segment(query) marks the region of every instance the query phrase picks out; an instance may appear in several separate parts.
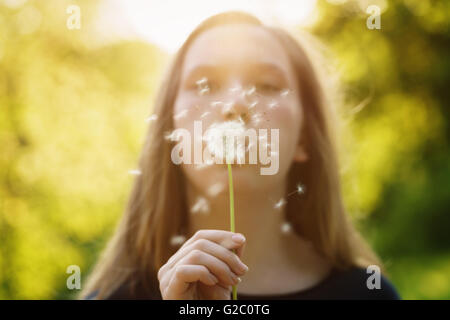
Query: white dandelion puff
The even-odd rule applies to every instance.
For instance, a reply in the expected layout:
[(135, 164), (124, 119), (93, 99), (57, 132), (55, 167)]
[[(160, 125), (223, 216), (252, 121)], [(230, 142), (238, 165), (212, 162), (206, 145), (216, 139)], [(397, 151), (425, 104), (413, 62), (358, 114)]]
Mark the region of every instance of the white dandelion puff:
[(209, 203), (207, 199), (203, 197), (198, 197), (197, 201), (196, 202), (191, 209), (191, 213), (208, 213), (209, 211)]
[(286, 204), (286, 200), (283, 198), (281, 198), (274, 206), (275, 209), (280, 209)]
[(288, 222), (284, 222), (281, 226), (281, 231), (283, 234), (287, 234), (291, 232), (292, 231), (292, 227), (290, 223)]
[(155, 114), (154, 114), (150, 116), (146, 119), (146, 122), (156, 121), (158, 118), (159, 117)]
[(212, 155), (217, 159), (222, 159), (226, 158), (226, 163), (232, 163), (233, 159), (237, 158), (238, 160), (245, 157), (245, 127), (243, 123), (236, 120), (231, 121), (227, 121), (220, 123), (213, 123), (207, 131), (204, 137), (204, 141), (206, 141), (206, 146)]
[(186, 241), (186, 237), (182, 235), (176, 235), (171, 238), (170, 242), (172, 246), (177, 246), (182, 244)]
[(138, 169), (131, 169), (133, 170), (130, 170), (127, 172), (131, 175), (141, 175), (142, 172)]

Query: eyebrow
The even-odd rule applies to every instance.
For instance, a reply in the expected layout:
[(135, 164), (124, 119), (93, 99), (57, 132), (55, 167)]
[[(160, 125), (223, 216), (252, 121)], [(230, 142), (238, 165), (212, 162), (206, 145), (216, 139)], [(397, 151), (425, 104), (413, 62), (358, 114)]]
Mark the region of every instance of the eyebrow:
[[(287, 83), (287, 76), (285, 71), (280, 67), (277, 64), (264, 62), (263, 63), (250, 63), (244, 66), (243, 68), (251, 72), (255, 72), (270, 73), (274, 74)], [(186, 76), (185, 76), (184, 80), (188, 80), (195, 76), (204, 76), (204, 74), (217, 74), (226, 72), (230, 66), (226, 65), (201, 64), (194, 67), (188, 71)]]

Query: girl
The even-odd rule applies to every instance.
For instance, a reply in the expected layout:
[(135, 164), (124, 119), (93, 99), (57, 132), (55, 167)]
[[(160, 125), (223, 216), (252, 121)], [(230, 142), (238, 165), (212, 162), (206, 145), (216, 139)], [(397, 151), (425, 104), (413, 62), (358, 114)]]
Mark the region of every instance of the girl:
[[(87, 282), (81, 297), (104, 299), (231, 299), (231, 285), (238, 285), (238, 299), (341, 299), (372, 298), (395, 299), (399, 297), (392, 285), (382, 274), (377, 282), (376, 270), (383, 270), (381, 262), (353, 227), (346, 215), (341, 195), (332, 113), (316, 71), (304, 48), (285, 31), (263, 25), (257, 18), (245, 13), (232, 11), (216, 15), (206, 20), (194, 30), (179, 50), (165, 77), (157, 97), (154, 116), (157, 120), (150, 126), (139, 162), (141, 173), (136, 179), (125, 213), (113, 237)], [(227, 166), (218, 164), (175, 164), (173, 160), (173, 129), (184, 128), (193, 134), (195, 121), (201, 121), (203, 126), (234, 121), (254, 129), (279, 129), (276, 174), (260, 174), (261, 164), (232, 165), (237, 233), (229, 232), (228, 177)], [(366, 273), (366, 267), (374, 265), (373, 274)]]

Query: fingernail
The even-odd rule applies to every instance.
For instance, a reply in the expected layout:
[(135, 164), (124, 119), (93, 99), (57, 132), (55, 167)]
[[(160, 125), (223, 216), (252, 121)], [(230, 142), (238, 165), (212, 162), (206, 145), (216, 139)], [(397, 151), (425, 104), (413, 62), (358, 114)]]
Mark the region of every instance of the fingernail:
[(240, 282), (241, 284), (242, 280), (239, 276), (237, 279), (239, 284)]
[(246, 239), (245, 238), (242, 234), (236, 234), (232, 236), (232, 240), (236, 242), (237, 243), (241, 243), (245, 242)]

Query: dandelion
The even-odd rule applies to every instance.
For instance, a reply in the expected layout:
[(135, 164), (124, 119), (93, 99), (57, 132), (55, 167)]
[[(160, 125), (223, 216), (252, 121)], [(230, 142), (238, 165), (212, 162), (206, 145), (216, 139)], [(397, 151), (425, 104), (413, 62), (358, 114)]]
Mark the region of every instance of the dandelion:
[[(235, 232), (234, 200), (234, 194), (231, 161), (236, 157), (241, 160), (243, 154), (245, 158), (245, 126), (241, 121), (227, 121), (219, 124), (215, 123), (211, 125), (205, 138), (207, 142), (207, 147), (214, 156), (222, 158), (225, 156), (228, 169), (229, 185), (230, 213), (230, 231)], [(244, 139), (237, 139), (237, 149), (235, 152), (234, 143), (229, 143), (230, 137), (237, 138), (244, 137)], [(235, 284), (232, 286), (233, 300), (237, 300), (237, 290)], [(232, 252), (237, 253), (236, 248)]]
[(286, 204), (286, 200), (283, 198), (281, 198), (274, 206), (274, 208), (278, 210), (279, 209), (280, 209)]
[(284, 222), (281, 226), (281, 231), (283, 234), (287, 234), (291, 232), (292, 231), (292, 227), (290, 223), (288, 222)]
[[(243, 123), (234, 119), (233, 121), (228, 121), (221, 123), (213, 123), (209, 128), (204, 138), (206, 142), (206, 146), (215, 159), (222, 159), (226, 158), (226, 162), (229, 163), (235, 158), (240, 159), (245, 156), (245, 127)], [(230, 139), (234, 143), (228, 143)], [(236, 142), (236, 149), (235, 146), (234, 139)]]
[(128, 173), (132, 175), (141, 175), (141, 171), (138, 169), (131, 169), (133, 170), (129, 170)]
[(182, 235), (176, 235), (171, 238), (170, 242), (172, 246), (177, 246), (182, 244), (186, 241), (186, 237)]
[(209, 212), (209, 203), (207, 199), (203, 197), (198, 197), (197, 201), (191, 209), (191, 213), (203, 213), (205, 214)]
[(155, 114), (152, 115), (146, 119), (146, 122), (156, 121), (158, 118), (159, 117)]

